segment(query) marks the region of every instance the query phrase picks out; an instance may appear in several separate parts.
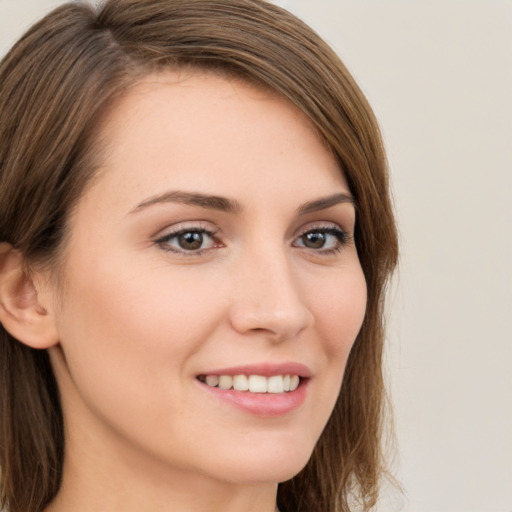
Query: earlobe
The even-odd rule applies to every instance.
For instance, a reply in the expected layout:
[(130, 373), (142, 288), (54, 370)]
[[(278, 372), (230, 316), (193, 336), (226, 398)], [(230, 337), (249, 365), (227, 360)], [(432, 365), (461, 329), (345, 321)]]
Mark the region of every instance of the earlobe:
[(0, 321), (6, 330), (15, 338), (21, 342), (33, 348), (40, 349), (45, 349), (57, 344), (58, 336), (53, 316), (46, 305), (42, 303), (32, 276), (27, 272), (23, 255), (9, 244), (2, 241), (0, 245)]

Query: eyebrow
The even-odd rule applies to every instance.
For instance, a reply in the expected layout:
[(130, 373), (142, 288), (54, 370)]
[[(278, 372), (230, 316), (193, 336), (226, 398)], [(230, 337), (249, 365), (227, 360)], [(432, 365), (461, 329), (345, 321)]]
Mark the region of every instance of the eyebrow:
[[(177, 203), (189, 205), (230, 213), (241, 213), (243, 209), (242, 205), (238, 201), (218, 196), (199, 193), (178, 191), (170, 191), (159, 195), (151, 197), (141, 203), (129, 212), (135, 213), (155, 204), (166, 203)], [(333, 195), (307, 202), (300, 206), (297, 210), (298, 215), (303, 215), (330, 208), (336, 205), (346, 203), (355, 206), (355, 200), (350, 194), (344, 193), (338, 193)]]
[(326, 209), (341, 204), (346, 203), (350, 204), (355, 207), (355, 201), (353, 197), (349, 194), (345, 193), (338, 193), (333, 195), (322, 198), (308, 202), (300, 206), (297, 211), (299, 215), (303, 215)]
[(130, 213), (135, 213), (152, 205), (162, 203), (178, 203), (195, 206), (198, 206), (202, 208), (216, 210), (231, 213), (241, 213), (242, 207), (238, 201), (218, 196), (197, 193), (177, 191), (170, 191), (157, 196), (152, 197), (144, 201), (134, 208)]

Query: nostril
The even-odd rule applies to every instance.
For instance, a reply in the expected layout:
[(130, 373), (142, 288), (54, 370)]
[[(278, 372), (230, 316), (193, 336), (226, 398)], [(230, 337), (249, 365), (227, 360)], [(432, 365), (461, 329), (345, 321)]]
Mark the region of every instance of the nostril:
[(297, 297), (293, 302), (284, 300), (276, 306), (270, 301), (263, 299), (257, 302), (238, 302), (232, 305), (230, 313), (230, 322), (233, 328), (239, 333), (247, 335), (258, 335), (266, 337), (271, 341), (282, 341), (295, 338), (305, 329), (313, 325), (314, 321), (313, 315), (309, 310)]

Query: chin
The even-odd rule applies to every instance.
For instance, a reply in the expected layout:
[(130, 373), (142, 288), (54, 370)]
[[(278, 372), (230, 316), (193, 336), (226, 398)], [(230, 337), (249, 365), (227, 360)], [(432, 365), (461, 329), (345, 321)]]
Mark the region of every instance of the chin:
[[(305, 443), (298, 443), (288, 444), (270, 443), (264, 447), (254, 444), (252, 449), (241, 450), (232, 457), (224, 457), (220, 470), (226, 479), (234, 483), (277, 483), (286, 481), (292, 478), (301, 471), (310, 459), (313, 448)], [(219, 474), (219, 463), (215, 471)]]

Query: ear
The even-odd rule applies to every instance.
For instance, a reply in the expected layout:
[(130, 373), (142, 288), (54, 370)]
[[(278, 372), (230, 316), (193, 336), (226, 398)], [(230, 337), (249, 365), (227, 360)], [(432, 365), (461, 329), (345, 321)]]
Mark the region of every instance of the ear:
[(53, 315), (51, 314), (49, 304), (44, 304), (44, 297), (39, 296), (35, 283), (36, 275), (32, 276), (27, 271), (23, 255), (9, 244), (2, 241), (0, 245), (0, 321), (8, 332), (19, 341), (35, 349), (46, 349), (58, 343), (58, 335)]

